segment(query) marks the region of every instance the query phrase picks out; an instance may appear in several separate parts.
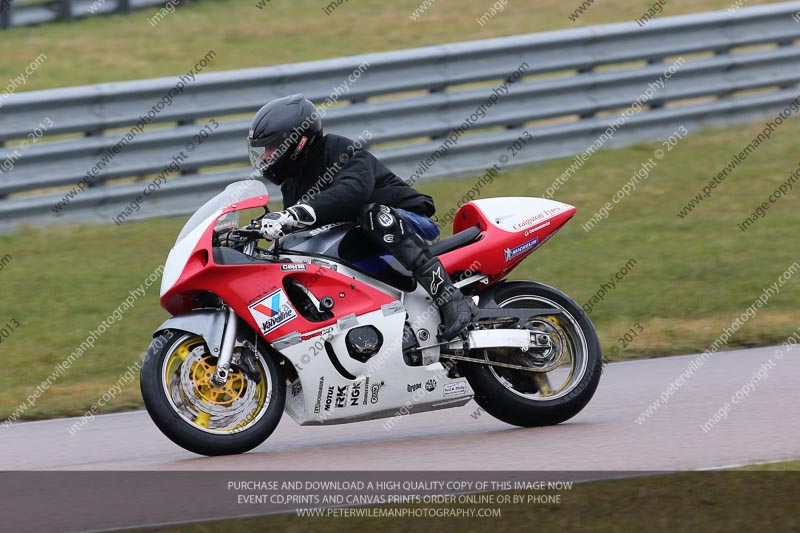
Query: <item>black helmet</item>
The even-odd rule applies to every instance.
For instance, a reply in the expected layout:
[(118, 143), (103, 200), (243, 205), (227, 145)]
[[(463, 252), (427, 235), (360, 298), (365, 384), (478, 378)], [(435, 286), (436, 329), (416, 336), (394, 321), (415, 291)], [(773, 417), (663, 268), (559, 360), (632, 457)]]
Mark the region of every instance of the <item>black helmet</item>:
[(312, 103), (301, 94), (294, 94), (271, 101), (263, 106), (255, 115), (247, 139), (251, 163), (265, 178), (277, 184), (281, 184), (288, 178), (297, 175), (303, 163), (304, 157), (322, 135), (322, 124), (320, 114)]

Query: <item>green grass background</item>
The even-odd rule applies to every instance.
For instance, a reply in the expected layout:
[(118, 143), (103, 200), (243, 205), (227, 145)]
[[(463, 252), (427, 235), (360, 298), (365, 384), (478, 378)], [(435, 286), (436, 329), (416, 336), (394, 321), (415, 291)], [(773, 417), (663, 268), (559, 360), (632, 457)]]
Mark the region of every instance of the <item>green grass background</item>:
[[(653, 0), (598, 0), (575, 22), (568, 18), (583, 0), (509, 0), (504, 11), (481, 27), (476, 20), (495, 4), (495, 0), (435, 0), (416, 22), (408, 16), (422, 4), (422, 0), (349, 0), (327, 16), (323, 10), (331, 0), (270, 0), (263, 9), (256, 8), (257, 0), (189, 0), (153, 28), (147, 21), (157, 13), (156, 9), (136, 11), (131, 14), (96, 17), (73, 22), (11, 29), (0, 33), (0, 80), (16, 77), (40, 53), (45, 53), (47, 60), (19, 91), (183, 74), (211, 48), (218, 53), (206, 72), (254, 67), (453, 42), (637, 19), (652, 6)], [(733, 0), (699, 0), (691, 2), (670, 1), (664, 8), (663, 16), (729, 8)], [(748, 0), (747, 6), (772, 3), (764, 0)]]

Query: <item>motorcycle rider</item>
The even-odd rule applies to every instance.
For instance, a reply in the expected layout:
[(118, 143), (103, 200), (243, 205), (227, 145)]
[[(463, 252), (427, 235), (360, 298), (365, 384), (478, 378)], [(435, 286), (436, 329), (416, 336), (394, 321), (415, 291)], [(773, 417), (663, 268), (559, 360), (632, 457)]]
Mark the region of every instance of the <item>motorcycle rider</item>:
[(439, 259), (431, 254), (422, 239), (435, 240), (439, 235), (439, 229), (428, 217), (436, 212), (432, 198), (415, 190), (390, 170), (366, 149), (356, 148), (353, 140), (334, 134), (323, 134), (320, 112), (300, 93), (267, 102), (255, 115), (247, 139), (251, 163), (264, 178), (281, 187), (285, 210), (267, 214), (262, 221), (262, 235), (272, 241), (288, 232), (331, 223), (358, 220), (368, 240), (386, 250), (411, 272), (416, 280), (432, 298), (439, 309), (444, 327), (440, 337), (449, 341), (462, 334), (476, 312), (475, 304), (455, 287)]

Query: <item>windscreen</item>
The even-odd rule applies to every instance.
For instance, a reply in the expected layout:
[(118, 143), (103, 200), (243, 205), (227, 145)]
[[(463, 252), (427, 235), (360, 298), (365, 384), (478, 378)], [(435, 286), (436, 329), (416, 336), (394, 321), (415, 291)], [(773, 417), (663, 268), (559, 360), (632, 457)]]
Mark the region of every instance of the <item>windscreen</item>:
[(261, 181), (254, 179), (235, 182), (227, 186), (226, 189), (208, 201), (194, 213), (184, 226), (178, 237), (176, 242), (180, 241), (191, 232), (200, 224), (212, 215), (220, 211), (229, 205), (255, 197), (262, 196), (267, 196), (268, 192), (266, 187)]

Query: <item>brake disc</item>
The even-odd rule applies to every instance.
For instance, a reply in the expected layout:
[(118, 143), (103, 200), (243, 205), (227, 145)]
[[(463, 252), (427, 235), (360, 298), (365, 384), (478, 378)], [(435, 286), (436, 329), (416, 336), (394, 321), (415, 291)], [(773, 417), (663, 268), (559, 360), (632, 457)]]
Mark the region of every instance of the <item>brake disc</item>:
[(181, 367), (180, 380), (180, 396), (186, 399), (188, 408), (196, 413), (204, 412), (213, 416), (218, 427), (229, 427), (234, 426), (243, 421), (251, 414), (253, 403), (257, 393), (255, 383), (239, 369), (231, 370), (226, 385), (220, 386), (211, 381), (216, 366), (210, 361), (215, 358), (205, 353), (200, 353), (196, 350), (186, 357)]

